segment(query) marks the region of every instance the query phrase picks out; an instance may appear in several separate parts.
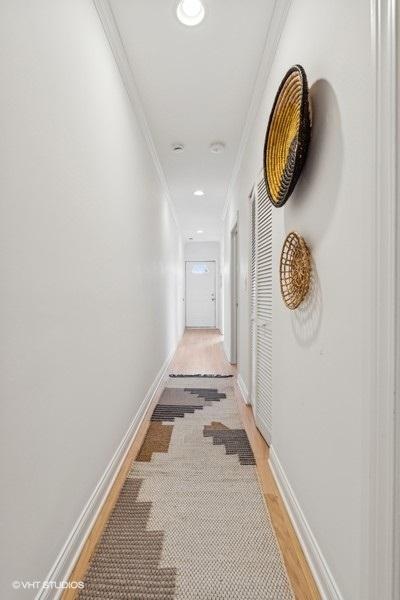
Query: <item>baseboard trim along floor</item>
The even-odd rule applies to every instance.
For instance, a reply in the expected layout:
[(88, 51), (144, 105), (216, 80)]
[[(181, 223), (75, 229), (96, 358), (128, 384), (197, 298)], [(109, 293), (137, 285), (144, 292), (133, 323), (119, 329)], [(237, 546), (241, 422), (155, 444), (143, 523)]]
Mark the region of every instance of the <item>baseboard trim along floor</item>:
[(319, 546), (314, 536), (292, 488), (281, 463), (272, 445), (269, 452), (269, 464), (275, 479), (282, 498), (307, 560), (323, 600), (344, 600)]
[[(176, 349), (175, 347), (162, 366), (143, 400), (137, 413), (133, 418), (126, 433), (83, 510), (45, 580), (58, 582), (70, 580), (70, 575), (82, 552), (90, 534), (104, 507), (117, 478), (127, 458), (128, 454), (149, 409), (167, 373)], [(56, 600), (61, 597), (63, 590), (47, 589), (42, 589), (34, 600)]]
[(240, 373), (238, 373), (237, 378), (237, 384), (240, 392), (242, 396), (243, 400), (246, 405), (249, 405), (250, 403), (248, 390), (242, 378)]

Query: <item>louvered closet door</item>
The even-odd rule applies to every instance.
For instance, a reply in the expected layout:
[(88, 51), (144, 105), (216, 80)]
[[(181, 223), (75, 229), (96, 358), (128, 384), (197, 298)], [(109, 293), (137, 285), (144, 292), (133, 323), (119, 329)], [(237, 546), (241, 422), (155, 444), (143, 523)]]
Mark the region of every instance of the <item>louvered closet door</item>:
[(250, 231), (250, 269), (250, 296), (249, 300), (250, 312), (250, 335), (251, 361), (251, 404), (255, 407), (256, 375), (255, 365), (256, 363), (256, 346), (255, 342), (256, 338), (256, 203), (255, 192), (251, 194)]
[(257, 185), (255, 207), (255, 286), (254, 297), (255, 301), (254, 312), (254, 337), (253, 341), (254, 347), (254, 385), (255, 389), (254, 400), (254, 409), (256, 423), (267, 442), (271, 442), (272, 396), (272, 387), (271, 383), (272, 377), (272, 206), (267, 196), (264, 177), (261, 177)]

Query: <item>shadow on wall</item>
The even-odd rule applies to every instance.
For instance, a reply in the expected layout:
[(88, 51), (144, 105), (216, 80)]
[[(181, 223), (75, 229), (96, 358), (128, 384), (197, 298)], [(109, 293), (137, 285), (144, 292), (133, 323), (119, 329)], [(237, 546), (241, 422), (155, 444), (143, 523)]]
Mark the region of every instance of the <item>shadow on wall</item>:
[(309, 291), (306, 297), (302, 303), (296, 310), (292, 312), (292, 327), (294, 335), (299, 344), (304, 347), (310, 346), (317, 336), (321, 324), (323, 307), (322, 298), (322, 293), (319, 279), (314, 260), (311, 258), (311, 268), (312, 266), (310, 285)]
[(336, 201), (341, 182), (343, 159), (343, 139), (339, 106), (335, 92), (328, 81), (321, 79), (315, 82), (310, 89), (310, 93), (312, 108), (312, 131), (308, 157), (303, 171), (292, 197), (284, 208), (285, 229), (287, 233), (292, 230), (297, 230), (315, 250), (323, 238), (331, 223), (336, 205)]
[[(332, 222), (341, 183), (343, 163), (343, 137), (339, 104), (334, 90), (327, 80), (321, 79), (315, 82), (310, 89), (312, 108), (312, 133), (308, 157), (302, 174), (292, 197), (284, 208), (284, 223), (286, 233), (293, 230), (298, 231), (305, 239), (310, 248), (311, 253), (318, 261), (318, 248)], [(309, 292), (303, 303), (292, 315), (292, 327), (295, 338), (302, 347), (310, 346), (316, 338), (322, 321), (323, 305), (322, 290), (314, 258), (312, 258), (312, 272)]]

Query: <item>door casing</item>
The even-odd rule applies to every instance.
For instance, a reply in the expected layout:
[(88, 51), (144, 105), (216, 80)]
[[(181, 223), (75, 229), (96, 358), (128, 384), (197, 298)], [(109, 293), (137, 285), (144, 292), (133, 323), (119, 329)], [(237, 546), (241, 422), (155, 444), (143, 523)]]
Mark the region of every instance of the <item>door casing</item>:
[(231, 364), (237, 364), (238, 320), (238, 302), (239, 298), (238, 289), (238, 223), (237, 221), (231, 231), (231, 259), (230, 263), (231, 279), (231, 351), (230, 360)]

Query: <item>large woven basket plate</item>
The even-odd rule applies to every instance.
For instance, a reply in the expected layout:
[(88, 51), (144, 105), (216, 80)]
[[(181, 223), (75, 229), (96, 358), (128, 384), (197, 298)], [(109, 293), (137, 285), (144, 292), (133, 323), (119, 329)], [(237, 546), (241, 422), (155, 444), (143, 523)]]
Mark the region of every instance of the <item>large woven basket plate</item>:
[(310, 138), (311, 123), (309, 94), (307, 80), (304, 69), (299, 65), (294, 65), (286, 74), (280, 86), (276, 96), (269, 120), (264, 148), (264, 169), (267, 192), (270, 200), (274, 206), (279, 207), (284, 205), (293, 191), (305, 162)]
[(280, 263), (280, 278), (281, 292), (284, 302), (289, 309), (295, 309), (299, 306), (306, 296), (310, 288), (311, 272), (311, 262), (309, 250), (303, 238), (293, 230), (287, 236), (282, 248)]

